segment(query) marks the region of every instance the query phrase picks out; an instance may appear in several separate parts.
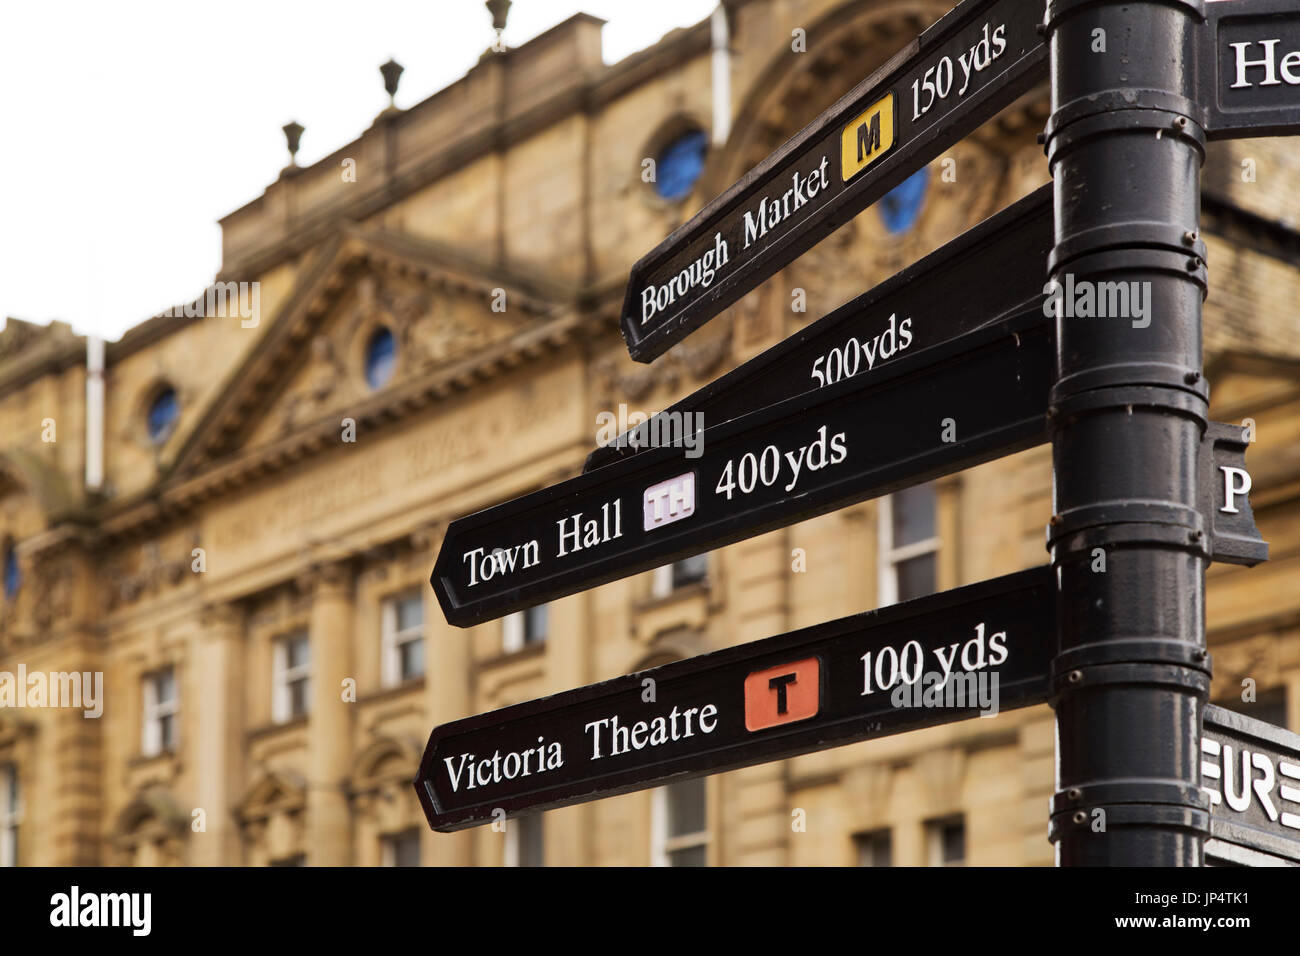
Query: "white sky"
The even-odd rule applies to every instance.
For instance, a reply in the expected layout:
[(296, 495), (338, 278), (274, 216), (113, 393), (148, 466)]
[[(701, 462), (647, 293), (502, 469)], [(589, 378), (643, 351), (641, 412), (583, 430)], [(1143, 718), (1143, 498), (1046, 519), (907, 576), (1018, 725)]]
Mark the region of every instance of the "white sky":
[[(478, 0), (6, 0), (0, 32), (0, 314), (43, 323), (55, 318), (112, 340), (151, 315), (199, 295), (220, 268), (220, 217), (257, 197), (288, 161), (282, 125), (295, 119), (306, 128), (297, 160), (307, 166), (357, 137), (387, 103), (378, 67), (391, 56), (404, 66), (396, 105), (407, 108), (466, 74), (493, 40), (490, 15)], [(717, 0), (514, 0), (505, 34), (506, 45), (518, 46), (580, 10), (604, 18), (604, 59), (612, 63), (657, 41), (666, 31), (707, 18)]]

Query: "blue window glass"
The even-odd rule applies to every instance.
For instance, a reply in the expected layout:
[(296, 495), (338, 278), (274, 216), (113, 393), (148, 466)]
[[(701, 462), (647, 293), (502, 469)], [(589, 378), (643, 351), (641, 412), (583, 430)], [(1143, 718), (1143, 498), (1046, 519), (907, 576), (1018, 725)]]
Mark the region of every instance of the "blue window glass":
[(708, 145), (707, 134), (702, 130), (694, 129), (679, 136), (662, 149), (656, 161), (656, 191), (663, 198), (673, 200), (683, 198), (689, 193), (702, 172)]
[(168, 386), (158, 393), (150, 405), (147, 414), (147, 427), (150, 440), (159, 444), (169, 436), (179, 414), (178, 396), (173, 388)]
[(17, 594), (21, 584), (21, 574), (14, 546), (11, 542), (5, 549), (3, 574), (4, 578), (3, 587), (5, 600), (13, 600)]
[(394, 335), (387, 327), (381, 327), (372, 334), (367, 346), (365, 356), (365, 370), (366, 380), (372, 389), (382, 388), (391, 378), (395, 367), (397, 349)]
[(913, 226), (918, 218), (924, 203), (928, 182), (928, 167), (922, 167), (919, 171), (901, 183), (882, 198), (880, 202), (880, 212), (886, 227), (890, 233), (897, 234), (905, 232)]

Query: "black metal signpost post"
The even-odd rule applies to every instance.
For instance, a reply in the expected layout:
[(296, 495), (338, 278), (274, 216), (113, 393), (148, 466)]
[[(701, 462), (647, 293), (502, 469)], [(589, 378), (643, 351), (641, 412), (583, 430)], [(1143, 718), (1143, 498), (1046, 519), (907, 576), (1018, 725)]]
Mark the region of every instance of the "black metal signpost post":
[(1129, 321), (1074, 318), (1065, 307), (1057, 321), (1057, 380), (1051, 402), (1055, 508), (1047, 535), (1059, 577), (1059, 655), (1055, 661), (1058, 777), (1049, 830), (1062, 865), (1199, 865), (1209, 822), (1209, 800), (1199, 787), (1199, 728), (1211, 671), (1205, 645), (1204, 584), (1209, 528), (1199, 508), (1199, 456), (1209, 397), (1201, 369), (1201, 309), (1207, 279), (1199, 227), (1199, 178), (1205, 138), (1197, 118), (1194, 61), (1203, 0), (1050, 0), (1046, 20), (1053, 107), (1045, 141), (1056, 192), (1056, 243), (1050, 262), (1052, 278), (1084, 288), (1118, 282), (1149, 297), (1152, 319), (1145, 328)]
[[(1248, 501), (1247, 440), (1240, 427), (1211, 422), (1201, 364), (1201, 312), (1208, 281), (1199, 225), (1199, 177), (1207, 137), (1300, 133), (1300, 12), (1291, 0), (1237, 0), (1206, 13), (1204, 0), (1048, 0), (1044, 23), (1054, 108), (1044, 136), (1055, 202), (1038, 192), (667, 410), (668, 443), (651, 422), (592, 455), (578, 478), (451, 522), (431, 579), (448, 622), (466, 626), (1051, 440), (1055, 507), (1046, 532), (1052, 565), (775, 637), (435, 728), (415, 785), (432, 826), (449, 831), (527, 809), (542, 809), (975, 715), (977, 707), (947, 701), (959, 683), (997, 678), (1001, 710), (1052, 699), (1057, 715), (1057, 783), (1048, 826), (1061, 865), (1186, 865), (1300, 861), (1300, 736), (1207, 705), (1211, 666), (1205, 643), (1204, 574), (1210, 560), (1251, 565), (1268, 558)], [(633, 268), (623, 328), (633, 358), (656, 356), (973, 128), (1033, 82), (1045, 50), (1031, 35), (1039, 0), (967, 0)], [(991, 289), (986, 275), (1014, 274)]]

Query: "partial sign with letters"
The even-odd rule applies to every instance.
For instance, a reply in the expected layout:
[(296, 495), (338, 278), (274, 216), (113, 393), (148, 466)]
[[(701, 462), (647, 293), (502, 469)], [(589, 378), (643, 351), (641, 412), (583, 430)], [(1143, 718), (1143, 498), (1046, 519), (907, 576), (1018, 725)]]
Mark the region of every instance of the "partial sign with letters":
[(1208, 22), (1201, 31), (1199, 98), (1207, 116), (1207, 134), (1213, 139), (1300, 134), (1300, 5), (1293, 0), (1233, 0), (1206, 4)]
[(1300, 736), (1287, 730), (1214, 705), (1206, 705), (1201, 743), (1201, 781), (1211, 803), (1211, 838), (1206, 845), (1206, 858), (1236, 865), (1300, 865)]

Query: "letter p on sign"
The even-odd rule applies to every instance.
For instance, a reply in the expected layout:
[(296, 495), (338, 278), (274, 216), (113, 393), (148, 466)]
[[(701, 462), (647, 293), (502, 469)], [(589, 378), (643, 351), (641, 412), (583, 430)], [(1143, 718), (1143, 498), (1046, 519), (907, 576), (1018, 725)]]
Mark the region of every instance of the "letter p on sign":
[(747, 676), (744, 684), (745, 716), (746, 729), (752, 732), (809, 718), (818, 714), (820, 702), (820, 663), (817, 657), (802, 660), (754, 672)]
[(1229, 466), (1219, 466), (1224, 476), (1224, 504), (1219, 510), (1224, 513), (1235, 514), (1240, 512), (1236, 505), (1237, 498), (1247, 495), (1251, 489), (1252, 483), (1248, 472), (1243, 469)]

